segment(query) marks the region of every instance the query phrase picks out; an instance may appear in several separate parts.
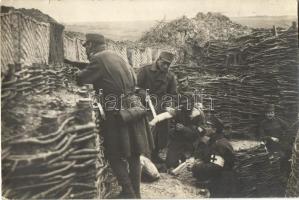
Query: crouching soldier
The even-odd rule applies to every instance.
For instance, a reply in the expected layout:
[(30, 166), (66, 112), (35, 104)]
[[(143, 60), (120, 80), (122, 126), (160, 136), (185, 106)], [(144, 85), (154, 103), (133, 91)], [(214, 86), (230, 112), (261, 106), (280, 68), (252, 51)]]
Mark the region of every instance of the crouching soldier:
[(214, 117), (211, 117), (211, 120), (206, 123), (210, 127), (206, 128), (206, 132), (199, 142), (196, 157), (200, 159), (203, 162), (195, 162), (192, 166), (188, 166), (191, 168), (193, 176), (197, 179), (199, 183), (207, 187), (210, 191), (212, 197), (231, 197), (233, 193), (234, 187), (234, 175), (233, 171), (234, 161), (234, 151), (232, 146), (226, 138), (224, 137), (223, 130), (224, 127), (222, 122), (218, 119)]
[(200, 126), (204, 125), (205, 117), (203, 111), (199, 109), (194, 107), (194, 99), (190, 96), (184, 95), (180, 100), (180, 105), (179, 109), (173, 110), (168, 109), (168, 110), (174, 118), (175, 126), (173, 130), (171, 130), (171, 135), (168, 147), (166, 159), (166, 164), (168, 168), (174, 168), (178, 166), (180, 162), (184, 162), (189, 155), (193, 154), (194, 150), (194, 143), (199, 137), (203, 135), (204, 130)]
[(280, 158), (280, 165), (281, 173), (286, 180), (290, 172), (290, 165), (289, 158), (290, 160), (292, 150), (291, 137), (286, 134), (286, 130), (288, 129), (288, 124), (283, 120), (276, 116), (275, 115), (275, 107), (273, 104), (269, 104), (265, 106), (265, 118), (259, 125), (258, 135), (258, 139), (259, 139), (265, 142), (266, 147), (270, 154), (275, 154), (279, 156)]

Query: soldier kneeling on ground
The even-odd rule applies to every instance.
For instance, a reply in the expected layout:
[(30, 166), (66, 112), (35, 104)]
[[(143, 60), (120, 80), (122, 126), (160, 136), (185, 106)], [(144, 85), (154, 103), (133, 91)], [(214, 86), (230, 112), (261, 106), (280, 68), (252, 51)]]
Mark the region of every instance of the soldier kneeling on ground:
[(232, 146), (228, 140), (224, 136), (223, 130), (224, 126), (222, 122), (218, 119), (216, 117), (212, 116), (210, 121), (207, 122), (208, 126), (209, 126), (206, 130), (206, 134), (201, 138), (198, 144), (195, 157), (200, 159), (200, 162), (194, 162), (188, 166), (191, 170), (193, 175), (198, 181), (199, 187), (206, 187), (210, 192), (212, 197), (232, 197), (234, 190), (234, 176), (233, 168), (234, 164), (234, 151)]
[(175, 126), (173, 130), (171, 130), (170, 135), (171, 135), (168, 147), (166, 158), (166, 164), (168, 169), (177, 167), (181, 163), (183, 162), (194, 153), (194, 143), (199, 137), (203, 135), (204, 130), (200, 127), (205, 124), (205, 117), (203, 111), (199, 108), (194, 105), (194, 99), (189, 95), (182, 95), (182, 97), (180, 100), (180, 105), (179, 109), (168, 110), (173, 117), (175, 122)]

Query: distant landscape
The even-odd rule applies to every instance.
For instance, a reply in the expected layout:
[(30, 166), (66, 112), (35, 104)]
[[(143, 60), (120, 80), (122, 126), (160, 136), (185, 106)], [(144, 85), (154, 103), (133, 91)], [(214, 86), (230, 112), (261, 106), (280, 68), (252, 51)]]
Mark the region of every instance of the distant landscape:
[(122, 40), (126, 40), (135, 41), (139, 39), (141, 37), (142, 33), (150, 29), (156, 22), (156, 21), (122, 21), (116, 22), (118, 21), (114, 21), (112, 22), (90, 22), (80, 23), (64, 24), (66, 28), (65, 27), (66, 31), (72, 31), (86, 33), (102, 33), (106, 37), (110, 39), (119, 41)]
[[(96, 22), (74, 23), (64, 24), (66, 28), (66, 31), (72, 31), (85, 33), (90, 32), (95, 32), (104, 34), (108, 38), (119, 41), (122, 40), (126, 40), (135, 41), (139, 39), (143, 33), (153, 27), (157, 21), (121, 21), (117, 22)], [(285, 28), (289, 27), (293, 21), (297, 21), (297, 16), (256, 16), (252, 17), (235, 17), (229, 18), (234, 22), (238, 23), (242, 25), (254, 28), (270, 28), (274, 25)]]
[(252, 17), (231, 17), (230, 19), (234, 22), (238, 23), (242, 25), (248, 26), (254, 28), (270, 28), (274, 26), (272, 25), (275, 25), (279, 27), (286, 28), (290, 26), (293, 20), (294, 21), (298, 21), (298, 20), (297, 16), (256, 16)]

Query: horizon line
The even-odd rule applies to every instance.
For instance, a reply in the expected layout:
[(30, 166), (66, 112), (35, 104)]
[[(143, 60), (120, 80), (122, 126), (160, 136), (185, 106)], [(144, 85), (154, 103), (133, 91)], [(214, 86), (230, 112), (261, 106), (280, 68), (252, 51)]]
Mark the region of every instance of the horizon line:
[[(171, 21), (177, 19), (178, 19), (184, 16), (183, 14), (181, 17), (179, 17), (171, 19), (165, 19), (167, 20), (161, 19), (147, 19), (139, 20), (141, 19), (131, 20), (109, 20), (103, 21), (105, 20), (95, 21), (65, 21), (59, 23), (68, 23), (66, 24), (75, 23), (90, 23), (107, 22), (131, 22), (154, 21)], [(227, 16), (229, 18), (242, 18), (259, 17), (293, 17), (297, 18), (299, 16), (293, 15), (256, 15), (238, 16), (230, 16), (224, 15)], [(188, 17), (189, 19), (194, 18), (192, 17)]]

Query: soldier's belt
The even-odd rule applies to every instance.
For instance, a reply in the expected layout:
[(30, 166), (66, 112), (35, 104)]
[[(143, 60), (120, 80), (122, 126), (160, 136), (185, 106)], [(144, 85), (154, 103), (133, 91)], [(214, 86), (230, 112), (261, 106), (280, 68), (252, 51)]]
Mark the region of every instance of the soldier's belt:
[(125, 123), (130, 122), (136, 121), (136, 120), (140, 119), (146, 115), (147, 113), (146, 109), (145, 109), (141, 107), (132, 107), (134, 108), (130, 108), (122, 110), (119, 113), (121, 118)]

